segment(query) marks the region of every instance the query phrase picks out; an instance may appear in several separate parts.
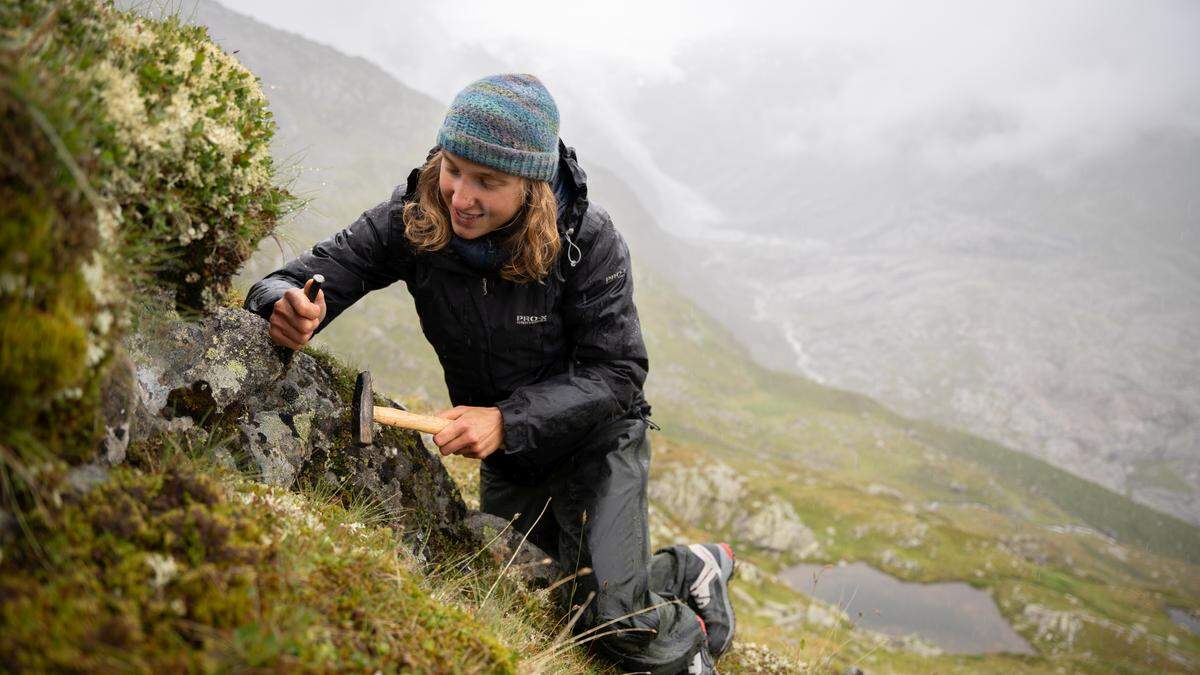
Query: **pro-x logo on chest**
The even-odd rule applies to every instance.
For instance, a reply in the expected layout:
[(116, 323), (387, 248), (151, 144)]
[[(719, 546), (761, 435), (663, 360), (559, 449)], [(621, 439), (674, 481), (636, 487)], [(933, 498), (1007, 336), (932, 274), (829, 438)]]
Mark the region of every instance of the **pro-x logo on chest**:
[(548, 315), (516, 315), (516, 321), (517, 325), (532, 325), (542, 323), (548, 321)]

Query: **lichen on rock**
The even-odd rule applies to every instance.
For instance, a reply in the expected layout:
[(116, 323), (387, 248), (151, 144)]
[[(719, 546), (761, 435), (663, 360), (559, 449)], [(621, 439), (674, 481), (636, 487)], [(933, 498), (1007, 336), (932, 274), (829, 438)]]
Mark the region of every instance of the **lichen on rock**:
[[(416, 433), (381, 429), (373, 446), (356, 447), (350, 435), (350, 406), (353, 376), (325, 354), (300, 352), (287, 361), (267, 335), (266, 321), (241, 309), (221, 308), (199, 321), (165, 318), (145, 322), (125, 343), (136, 372), (137, 402), (132, 426), (133, 441), (145, 443), (161, 435), (176, 433), (182, 423), (201, 426), (210, 434), (232, 436), (232, 442), (213, 449), (260, 481), (280, 487), (292, 487), (302, 477), (310, 483), (326, 482), (377, 501), (397, 524), (409, 523), (411, 536), (431, 537), (434, 545), (469, 544), (475, 540), (462, 526), (467, 508), (442, 463), (427, 452)], [(419, 545), (423, 549), (432, 542), (423, 540)]]

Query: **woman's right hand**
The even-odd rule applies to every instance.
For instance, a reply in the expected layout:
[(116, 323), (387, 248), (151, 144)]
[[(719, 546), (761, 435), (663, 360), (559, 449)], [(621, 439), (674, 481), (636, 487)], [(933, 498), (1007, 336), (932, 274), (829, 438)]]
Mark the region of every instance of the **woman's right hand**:
[(310, 278), (303, 289), (296, 288), (290, 289), (275, 303), (269, 322), (269, 335), (276, 344), (295, 350), (305, 346), (326, 315), (326, 307), (323, 290), (319, 291), (314, 302), (307, 299), (306, 292), (313, 282)]

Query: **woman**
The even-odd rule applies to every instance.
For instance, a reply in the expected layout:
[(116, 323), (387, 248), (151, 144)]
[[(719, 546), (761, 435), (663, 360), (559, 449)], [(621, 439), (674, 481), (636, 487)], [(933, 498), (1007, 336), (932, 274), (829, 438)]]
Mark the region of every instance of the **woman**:
[[(542, 83), (530, 75), (496, 75), (470, 84), (454, 99), (428, 159), (390, 199), (363, 214), (355, 223), (255, 284), (245, 306), (270, 321), (269, 334), (276, 343), (296, 350), (364, 294), (402, 279), (415, 300), (423, 332), (439, 356), (454, 409), (438, 414), (453, 421), (434, 438), (442, 453), (481, 459), (481, 509), (509, 520), (569, 570), (593, 569), (578, 579), (570, 602), (586, 605), (583, 624), (616, 631), (599, 642), (599, 649), (632, 669), (656, 672), (705, 672), (730, 643), (734, 624), (726, 586), (735, 562), (727, 545), (676, 546), (648, 556), (646, 485), (650, 450), (646, 436), (650, 408), (641, 394), (648, 363), (634, 302), (628, 249), (605, 212), (588, 199), (586, 177), (573, 152), (558, 140), (558, 110)], [(324, 290), (310, 303), (300, 288), (316, 272), (326, 276)]]

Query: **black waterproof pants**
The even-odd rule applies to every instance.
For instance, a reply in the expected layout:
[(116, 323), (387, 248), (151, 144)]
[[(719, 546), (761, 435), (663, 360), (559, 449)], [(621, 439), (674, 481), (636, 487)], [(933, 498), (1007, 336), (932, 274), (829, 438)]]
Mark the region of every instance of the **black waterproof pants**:
[(577, 633), (602, 626), (582, 639), (605, 633), (610, 634), (589, 644), (631, 670), (673, 674), (681, 672), (704, 639), (697, 616), (678, 598), (683, 582), (683, 565), (670, 550), (650, 557), (647, 518), (647, 486), (650, 452), (646, 421), (628, 417), (599, 428), (572, 457), (537, 486), (516, 484), (486, 464), (481, 464), (481, 510), (509, 520), (516, 516), (514, 526), (556, 559), (569, 574), (585, 568), (593, 570), (562, 586), (566, 608), (587, 604)]

